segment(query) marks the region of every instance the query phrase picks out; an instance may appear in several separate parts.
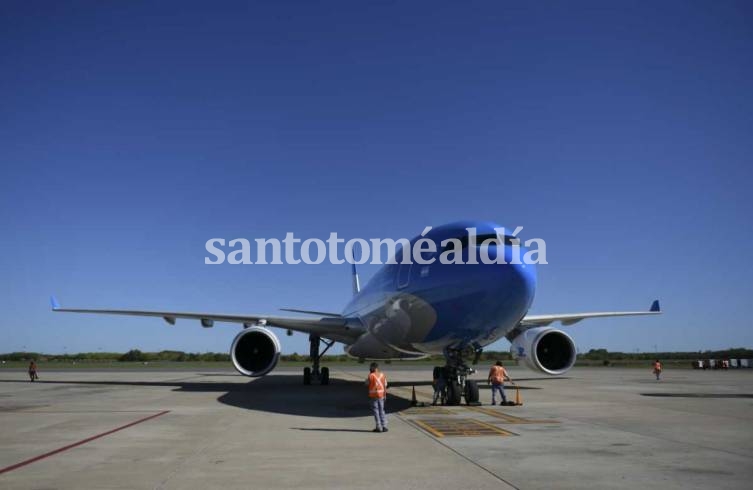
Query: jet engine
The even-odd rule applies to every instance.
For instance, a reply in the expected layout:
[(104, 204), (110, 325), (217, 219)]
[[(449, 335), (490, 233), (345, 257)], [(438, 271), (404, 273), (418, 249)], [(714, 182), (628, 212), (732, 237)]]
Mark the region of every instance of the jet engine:
[(245, 376), (260, 377), (270, 372), (277, 364), (281, 350), (279, 341), (272, 331), (258, 325), (243, 329), (235, 338), (231, 346), (230, 353), (233, 364), (237, 371)]
[(511, 353), (516, 359), (523, 360), (529, 368), (552, 375), (561, 375), (573, 367), (576, 359), (576, 347), (570, 336), (559, 330), (543, 327), (536, 327), (524, 331), (511, 340)]

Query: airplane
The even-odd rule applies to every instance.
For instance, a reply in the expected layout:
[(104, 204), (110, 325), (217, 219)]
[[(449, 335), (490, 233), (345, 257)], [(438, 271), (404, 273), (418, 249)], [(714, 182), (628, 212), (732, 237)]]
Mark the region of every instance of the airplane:
[[(355, 265), (352, 269), (353, 297), (340, 314), (300, 309), (282, 309), (307, 316), (298, 317), (110, 309), (63, 308), (53, 296), (51, 300), (53, 312), (87, 313), (159, 317), (172, 326), (179, 319), (196, 319), (207, 329), (217, 322), (239, 323), (244, 327), (233, 340), (230, 349), (232, 363), (240, 374), (252, 377), (264, 376), (273, 370), (279, 361), (281, 342), (268, 326), (309, 334), (311, 367), (304, 368), (303, 383), (309, 385), (314, 379), (323, 385), (329, 384), (329, 368), (320, 366), (321, 357), (337, 342), (344, 344), (346, 354), (361, 360), (419, 359), (432, 355), (443, 355), (446, 362), (448, 404), (477, 403), (479, 396), (477, 382), (469, 379), (484, 347), (504, 337), (510, 341), (512, 355), (533, 370), (554, 376), (566, 373), (575, 363), (577, 351), (573, 340), (566, 332), (550, 326), (556, 322), (568, 327), (584, 319), (661, 314), (659, 302), (655, 300), (648, 311), (625, 311), (538, 315), (528, 315), (536, 290), (536, 264), (512, 263), (514, 241), (497, 235), (498, 224), (480, 221), (464, 221), (441, 226), (411, 240), (410, 247), (420, 238), (429, 238), (439, 245), (444, 239), (457, 238), (462, 242), (463, 264), (444, 264), (436, 259), (430, 266), (403, 260), (399, 249), (394, 261), (381, 267), (362, 289)], [(506, 263), (468, 263), (469, 247), (487, 247), (488, 257), (493, 260), (503, 253)], [(468, 228), (476, 228), (476, 243), (468, 239)]]

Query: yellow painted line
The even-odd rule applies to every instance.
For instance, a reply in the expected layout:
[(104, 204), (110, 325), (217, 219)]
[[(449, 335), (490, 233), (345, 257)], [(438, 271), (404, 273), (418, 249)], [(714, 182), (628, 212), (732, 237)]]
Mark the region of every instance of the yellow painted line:
[(414, 407), (401, 411), (400, 414), (409, 416), (412, 415), (455, 415), (455, 412), (436, 406), (428, 406), (426, 407)]
[(552, 424), (559, 423), (558, 421), (550, 419), (528, 419), (510, 415), (500, 411), (492, 409), (477, 407), (466, 407), (470, 410), (485, 414), (497, 418), (501, 419), (510, 424)]
[(443, 434), (427, 424), (426, 424), (420, 420), (411, 420), (410, 422), (420, 427), (433, 435), (438, 438), (442, 438)]
[(437, 437), (454, 436), (466, 436), (466, 437), (495, 435), (504, 436), (517, 435), (511, 432), (493, 425), (473, 419), (427, 419), (421, 420), (415, 419), (410, 421)]
[(473, 419), (473, 423), (483, 426), (492, 431), (500, 434), (506, 436), (515, 435), (514, 433), (487, 423)]

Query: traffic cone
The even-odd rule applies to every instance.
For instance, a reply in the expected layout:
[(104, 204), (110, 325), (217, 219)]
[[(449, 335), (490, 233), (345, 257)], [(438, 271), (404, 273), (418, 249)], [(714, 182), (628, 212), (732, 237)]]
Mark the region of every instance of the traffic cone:
[(519, 406), (523, 405), (522, 398), (520, 394), (520, 390), (517, 384), (515, 384), (515, 405)]
[(412, 393), (411, 406), (417, 406), (418, 403), (417, 400), (415, 388), (415, 384), (412, 389)]

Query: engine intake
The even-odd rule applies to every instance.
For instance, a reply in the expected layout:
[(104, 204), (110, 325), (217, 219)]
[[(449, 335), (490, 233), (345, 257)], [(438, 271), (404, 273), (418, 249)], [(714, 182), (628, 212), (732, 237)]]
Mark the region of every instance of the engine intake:
[(515, 358), (523, 360), (529, 368), (552, 375), (560, 375), (572, 368), (576, 360), (576, 347), (570, 336), (559, 330), (542, 327), (537, 327), (525, 331), (511, 341), (511, 352)]
[(237, 371), (245, 376), (258, 377), (265, 375), (274, 369), (279, 359), (281, 349), (279, 341), (271, 331), (263, 327), (254, 326), (245, 329), (236, 336), (231, 346), (230, 353), (233, 364)]

